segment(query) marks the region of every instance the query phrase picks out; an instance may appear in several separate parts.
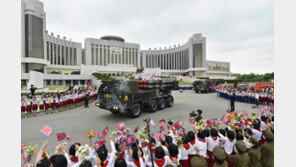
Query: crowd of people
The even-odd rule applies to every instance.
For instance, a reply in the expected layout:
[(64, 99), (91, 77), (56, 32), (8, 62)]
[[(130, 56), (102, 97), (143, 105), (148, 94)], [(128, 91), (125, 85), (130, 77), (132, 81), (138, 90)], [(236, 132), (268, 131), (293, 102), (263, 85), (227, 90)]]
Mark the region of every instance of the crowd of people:
[(230, 99), (230, 96), (234, 95), (235, 97), (235, 101), (247, 103), (250, 103), (258, 105), (260, 104), (267, 105), (273, 105), (274, 103), (274, 92), (273, 88), (266, 88), (261, 90), (257, 90), (246, 85), (242, 86), (238, 86), (234, 87), (232, 84), (232, 86), (225, 84), (227, 85), (223, 85), (217, 89), (217, 96), (220, 97), (227, 99)]
[(22, 118), (26, 116), (29, 117), (32, 115), (35, 116), (39, 114), (45, 114), (64, 111), (65, 110), (80, 106), (84, 104), (86, 108), (87, 106), (88, 108), (88, 101), (92, 101), (96, 99), (97, 92), (95, 87), (86, 89), (83, 87), (79, 87), (75, 89), (73, 89), (73, 88), (63, 92), (43, 92), (39, 95), (35, 95), (34, 91), (26, 95), (22, 95), (21, 98), (21, 112)]
[[(181, 120), (174, 122), (170, 119), (167, 121), (163, 119), (159, 120), (159, 130), (154, 134), (149, 134), (148, 128), (145, 126), (140, 130), (137, 126), (133, 132), (122, 123), (117, 124), (118, 132), (112, 132), (108, 140), (111, 147), (110, 151), (106, 146), (106, 140), (104, 136), (100, 136), (101, 140), (93, 144), (91, 141), (84, 146), (80, 143), (75, 143), (71, 142), (71, 146), (67, 150), (67, 144), (64, 143), (57, 146), (54, 155), (49, 156), (46, 152), (47, 141), (45, 141), (37, 154), (34, 167), (102, 167), (143, 167), (150, 166), (161, 167), (170, 166), (175, 167), (179, 166), (186, 167), (233, 167), (256, 167), (260, 166), (265, 167), (272, 167), (274, 162), (274, 117), (272, 112), (266, 112), (261, 115), (253, 112), (249, 115), (246, 113), (229, 112), (220, 119), (210, 119), (206, 120), (201, 117), (202, 111), (198, 111), (190, 115), (190, 122), (193, 127), (186, 127), (187, 133)], [(150, 119), (148, 126), (153, 126)], [(30, 166), (30, 161), (25, 165)]]

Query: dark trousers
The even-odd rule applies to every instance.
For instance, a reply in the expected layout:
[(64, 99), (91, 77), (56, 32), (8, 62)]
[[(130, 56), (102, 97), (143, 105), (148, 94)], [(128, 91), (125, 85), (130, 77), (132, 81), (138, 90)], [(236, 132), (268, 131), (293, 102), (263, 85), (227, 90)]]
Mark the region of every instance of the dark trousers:
[(84, 101), (84, 105), (85, 109), (87, 107), (89, 107), (88, 104), (88, 99), (85, 99)]
[(231, 111), (235, 111), (235, 108), (234, 101), (231, 101)]

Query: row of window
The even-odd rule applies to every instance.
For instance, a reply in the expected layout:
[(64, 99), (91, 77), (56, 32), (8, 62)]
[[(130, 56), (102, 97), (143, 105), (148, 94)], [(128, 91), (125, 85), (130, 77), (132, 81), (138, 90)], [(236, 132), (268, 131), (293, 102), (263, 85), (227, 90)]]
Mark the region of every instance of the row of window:
[(147, 68), (156, 68), (167, 69), (172, 70), (170, 69), (177, 70), (181, 70), (188, 69), (189, 67), (189, 49), (186, 49), (186, 50), (178, 52), (166, 54), (154, 55), (146, 55), (146, 64), (145, 64)]
[(77, 49), (72, 47), (64, 46), (60, 45), (47, 41), (47, 60), (50, 61), (51, 64), (58, 65), (69, 65), (76, 66), (77, 64)]
[(107, 48), (99, 48), (91, 47), (91, 65), (104, 65), (104, 66), (108, 64), (130, 64), (134, 66), (136, 66), (138, 65), (137, 60), (138, 62), (138, 54), (137, 49), (133, 49), (129, 48), (128, 50), (124, 49), (119, 51), (117, 50), (115, 51), (110, 49), (109, 45)]

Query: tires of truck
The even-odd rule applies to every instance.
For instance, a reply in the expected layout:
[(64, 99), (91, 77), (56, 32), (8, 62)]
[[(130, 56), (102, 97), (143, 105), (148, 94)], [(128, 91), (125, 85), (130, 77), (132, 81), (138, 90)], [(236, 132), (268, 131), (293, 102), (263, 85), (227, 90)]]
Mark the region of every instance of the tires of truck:
[(128, 110), (128, 114), (131, 118), (135, 118), (139, 116), (140, 116), (141, 112), (141, 105), (138, 103), (137, 103), (133, 104), (133, 106)]
[(171, 107), (173, 104), (173, 98), (174, 97), (170, 96), (166, 98), (165, 103), (166, 108), (167, 107)]
[(162, 98), (161, 97), (158, 101), (158, 109), (161, 110), (165, 108), (165, 100)]
[(152, 99), (149, 105), (148, 103), (147, 110), (148, 112), (152, 112), (151, 113), (156, 111), (157, 109), (157, 101), (153, 99), (153, 101)]
[(194, 91), (197, 93), (199, 93), (199, 91), (197, 90)]

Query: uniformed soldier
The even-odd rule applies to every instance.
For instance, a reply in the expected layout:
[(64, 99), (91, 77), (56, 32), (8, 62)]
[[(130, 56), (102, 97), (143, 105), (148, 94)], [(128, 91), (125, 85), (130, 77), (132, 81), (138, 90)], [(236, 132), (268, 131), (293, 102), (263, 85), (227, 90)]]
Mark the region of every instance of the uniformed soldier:
[(226, 155), (223, 149), (217, 146), (213, 149), (213, 154), (215, 162), (214, 167), (228, 167), (228, 165), (226, 161), (225, 162)]
[(260, 149), (258, 140), (255, 137), (251, 136), (250, 136), (249, 140), (252, 145), (252, 146), (249, 152), (248, 153), (248, 154), (250, 158), (250, 167), (261, 167), (260, 161), (261, 155), (261, 151)]
[(264, 133), (265, 140), (267, 141), (266, 143), (261, 146), (261, 161), (260, 159), (261, 165), (263, 167), (273, 167), (274, 165), (274, 136), (271, 130), (266, 130)]
[(191, 160), (191, 167), (207, 167), (207, 165), (206, 161), (203, 156), (194, 156)]
[(249, 165), (250, 160), (248, 154), (246, 152), (246, 146), (244, 142), (242, 141), (237, 141), (237, 143), (236, 143), (234, 148), (237, 149), (238, 153), (239, 154), (231, 155), (227, 155), (228, 159), (232, 162), (234, 167), (248, 167)]

